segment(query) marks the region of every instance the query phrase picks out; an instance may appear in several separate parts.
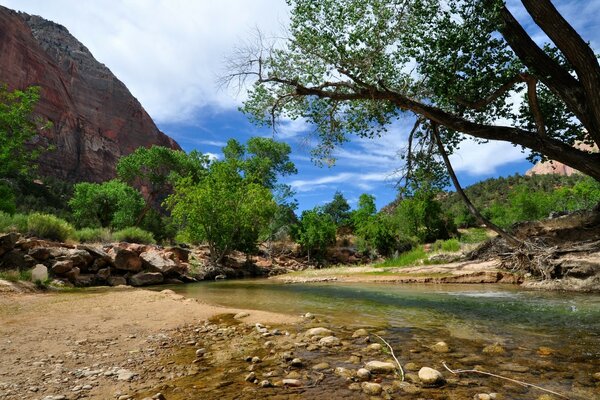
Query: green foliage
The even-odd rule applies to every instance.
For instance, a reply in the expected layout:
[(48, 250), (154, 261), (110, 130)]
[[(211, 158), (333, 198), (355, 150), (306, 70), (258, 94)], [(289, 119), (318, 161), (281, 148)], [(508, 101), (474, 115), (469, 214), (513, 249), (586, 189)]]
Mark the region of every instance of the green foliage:
[(4, 212), (0, 211), (0, 232), (12, 232), (27, 233), (27, 216), (23, 214), (15, 214), (11, 215)]
[(20, 174), (27, 174), (33, 167), (33, 161), (39, 156), (41, 145), (33, 145), (32, 141), (36, 135), (40, 121), (36, 121), (33, 116), (33, 111), (39, 99), (40, 91), (39, 87), (31, 87), (23, 91), (17, 90), (10, 92), (5, 85), (0, 85), (0, 178), (14, 177)]
[(335, 243), (337, 227), (331, 215), (326, 213), (320, 208), (303, 211), (298, 225), (294, 234), (296, 240), (308, 254), (309, 260), (311, 255), (320, 259), (326, 254), (327, 247)]
[(469, 244), (476, 243), (480, 243), (485, 241), (489, 238), (487, 234), (487, 230), (484, 228), (471, 228), (462, 233), (461, 231), (460, 238), (460, 242)]
[(390, 258), (386, 260), (382, 263), (376, 264), (377, 267), (397, 267), (412, 266), (417, 264), (423, 260), (427, 259), (427, 254), (424, 250), (422, 246), (418, 246), (412, 250), (403, 253), (396, 257)]
[(5, 270), (0, 272), (0, 279), (5, 280), (12, 282), (25, 281), (31, 281), (32, 274), (30, 270)]
[(349, 226), (351, 222), (350, 206), (345, 198), (341, 192), (336, 191), (331, 202), (328, 203), (323, 206), (323, 212), (330, 215), (337, 227)]
[(84, 243), (103, 243), (110, 242), (112, 239), (111, 233), (108, 229), (104, 228), (83, 228), (75, 231), (74, 235), (74, 239), (79, 242)]
[(15, 196), (13, 191), (9, 185), (4, 182), (0, 182), (0, 212), (2, 212), (10, 214), (14, 214), (16, 211), (16, 207)]
[(413, 238), (422, 243), (433, 242), (439, 239), (448, 239), (451, 234), (455, 233), (456, 229), (451, 220), (442, 209), (441, 203), (435, 199), (435, 192), (418, 192), (413, 197), (402, 199), (399, 203), (394, 212), (394, 218), (395, 222), (399, 228), (399, 232), (404, 236)]
[(197, 184), (190, 179), (182, 179), (175, 186), (175, 193), (165, 201), (176, 223), (180, 224), (182, 238), (193, 243), (208, 242), (212, 261), (218, 263), (232, 250), (238, 250), (248, 253), (255, 252), (260, 233), (265, 230), (276, 211), (276, 205), (269, 189), (242, 176), (237, 161), (229, 159), (221, 162), (214, 162), (210, 165), (206, 177)]
[(442, 252), (456, 252), (460, 251), (461, 247), (461, 245), (458, 239), (452, 238), (453, 239), (443, 240), (439, 240), (433, 243), (432, 249), (433, 251)]
[(76, 184), (74, 188), (74, 194), (68, 205), (73, 209), (73, 214), (80, 227), (109, 227), (115, 229), (121, 229), (126, 227), (135, 225), (137, 219), (144, 206), (143, 198), (139, 192), (126, 184), (118, 180), (113, 180), (99, 184), (87, 182)]
[(16, 200), (17, 212), (26, 213), (37, 212), (53, 214), (67, 220), (72, 221), (72, 216), (68, 204), (68, 199), (72, 198), (73, 190), (73, 184), (53, 177), (45, 177), (38, 179), (32, 179), (26, 176), (20, 176), (12, 180), (11, 188), (14, 190)]
[(28, 216), (27, 221), (27, 229), (28, 233), (34, 236), (45, 239), (59, 241), (63, 242), (70, 238), (74, 237), (75, 230), (71, 224), (64, 220), (53, 215), (38, 213), (33, 213)]
[(142, 229), (138, 227), (128, 227), (115, 232), (112, 234), (112, 238), (116, 241), (121, 242), (135, 243), (144, 244), (154, 244), (155, 242), (153, 235), (149, 232)]

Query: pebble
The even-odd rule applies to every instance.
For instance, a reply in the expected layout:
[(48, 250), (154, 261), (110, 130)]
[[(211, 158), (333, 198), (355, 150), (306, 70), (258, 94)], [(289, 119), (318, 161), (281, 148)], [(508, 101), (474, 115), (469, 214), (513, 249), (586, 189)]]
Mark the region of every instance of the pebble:
[(374, 361), (370, 361), (365, 365), (365, 369), (374, 374), (385, 374), (392, 373), (396, 371), (397, 367), (394, 363), (388, 362)]
[(594, 381), (595, 380), (600, 382), (600, 372), (597, 372), (593, 374)]
[(367, 369), (363, 368), (359, 368), (361, 369), (358, 369), (356, 374), (357, 376), (360, 380), (369, 380), (371, 376), (371, 372)]
[(306, 336), (312, 337), (313, 336), (332, 336), (333, 332), (330, 330), (326, 328), (322, 327), (315, 327), (317, 328), (313, 328), (309, 329), (306, 333)]
[(265, 388), (272, 387), (272, 386), (271, 382), (267, 380), (264, 380), (260, 382), (259, 386), (263, 388)]
[(348, 388), (349, 390), (356, 391), (360, 391), (361, 389), (361, 387), (359, 383), (353, 382), (355, 383), (350, 384)]
[(357, 338), (369, 336), (369, 334), (367, 330), (362, 328), (357, 330), (352, 334), (353, 339), (354, 338)]
[(313, 370), (315, 370), (319, 371), (324, 370), (330, 368), (330, 364), (326, 362), (322, 362), (322, 363), (317, 364), (312, 367)]
[(490, 395), (489, 394), (481, 393), (480, 394), (476, 394), (473, 398), (473, 400), (490, 400), (492, 399)]
[(262, 361), (258, 356), (254, 356), (253, 358), (252, 356), (251, 362), (255, 364), (260, 363)]
[(296, 371), (292, 371), (286, 375), (286, 378), (289, 379), (299, 379), (303, 376), (298, 372)]
[(340, 339), (334, 336), (326, 336), (319, 340), (319, 345), (329, 347), (341, 345)]
[(548, 347), (543, 347), (543, 346), (538, 348), (537, 353), (541, 356), (548, 356), (553, 354), (554, 352), (554, 350)]
[(297, 379), (286, 379), (288, 378), (282, 380), (282, 382), (284, 386), (295, 387), (300, 387), (303, 385), (301, 381)]
[(418, 377), (423, 384), (428, 385), (439, 385), (444, 384), (445, 380), (442, 374), (438, 371), (434, 369), (427, 367), (422, 367), (418, 373)]
[(307, 319), (314, 319), (315, 317), (312, 313), (308, 312), (304, 314), (303, 317)]
[(124, 369), (119, 369), (121, 370), (116, 371), (117, 376), (117, 380), (122, 381), (130, 381), (136, 374), (128, 370)]
[(196, 355), (196, 357), (203, 357), (206, 352), (206, 349), (204, 348), (199, 348), (201, 349), (197, 349), (195, 353)]
[(485, 347), (484, 346), (483, 353), (488, 354), (503, 354), (507, 351), (498, 343), (494, 343), (496, 344), (489, 345)]
[(420, 368), (417, 366), (418, 365), (412, 362), (409, 362), (404, 365), (404, 370), (409, 371), (418, 371)]
[(303, 361), (299, 358), (295, 358), (291, 361), (290, 365), (293, 367), (302, 367), (303, 365)]
[(433, 351), (437, 353), (448, 353), (450, 350), (448, 344), (442, 341), (440, 341), (432, 346), (431, 349)]
[(245, 381), (250, 382), (254, 382), (256, 379), (256, 374), (255, 372), (251, 372), (245, 377)]
[(382, 345), (378, 343), (374, 343), (367, 346), (367, 350), (372, 351), (381, 351), (382, 347)]
[(367, 394), (376, 396), (382, 393), (382, 387), (381, 385), (377, 383), (367, 382), (363, 382), (361, 385), (362, 391)]
[(351, 370), (343, 367), (336, 367), (334, 371), (335, 375), (346, 378), (352, 378), (354, 374), (355, 373)]

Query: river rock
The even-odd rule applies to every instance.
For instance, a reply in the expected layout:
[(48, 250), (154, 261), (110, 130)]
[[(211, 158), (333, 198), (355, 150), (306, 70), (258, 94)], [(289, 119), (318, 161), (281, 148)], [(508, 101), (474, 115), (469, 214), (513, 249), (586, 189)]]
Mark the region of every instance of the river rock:
[(370, 351), (378, 352), (382, 350), (382, 345), (378, 343), (372, 343), (367, 346), (367, 350)]
[(328, 336), (321, 338), (319, 341), (319, 345), (329, 347), (337, 346), (341, 345), (340, 339), (334, 336)]
[(291, 366), (294, 367), (299, 368), (303, 366), (303, 361), (299, 358), (294, 358), (290, 363)]
[(367, 369), (365, 368), (361, 368), (357, 370), (356, 376), (361, 380), (369, 380), (371, 376), (371, 372)]
[(367, 369), (370, 373), (377, 374), (387, 374), (396, 372), (397, 367), (394, 363), (388, 362), (374, 361), (370, 361), (365, 365), (365, 369)]
[(355, 382), (353, 383), (351, 383), (348, 387), (349, 390), (354, 391), (360, 391), (361, 389), (361, 387), (359, 383)]
[(420, 369), (416, 364), (412, 362), (409, 362), (404, 365), (404, 369), (407, 371), (417, 371)]
[(431, 345), (431, 350), (437, 353), (448, 353), (450, 350), (448, 344), (445, 342), (442, 341), (438, 342), (432, 346)]
[(334, 371), (335, 375), (337, 375), (344, 378), (352, 378), (354, 375), (354, 371), (351, 370), (347, 368), (341, 367), (337, 367)]
[(502, 346), (498, 343), (494, 343), (496, 344), (489, 345), (485, 347), (482, 351), (483, 353), (493, 355), (504, 354), (506, 351), (503, 346)]
[(150, 285), (159, 284), (163, 282), (164, 278), (162, 274), (158, 272), (140, 272), (136, 274), (129, 277), (129, 283), (133, 286), (143, 286)]
[(315, 327), (317, 328), (313, 328), (309, 329), (306, 333), (306, 336), (310, 337), (317, 336), (333, 336), (333, 332), (330, 330), (326, 328), (322, 327)]
[(31, 273), (32, 275), (31, 280), (34, 282), (39, 281), (43, 282), (47, 280), (48, 278), (48, 271), (47, 267), (42, 264), (37, 264), (33, 269)]
[(473, 400), (492, 400), (492, 398), (489, 394), (485, 393), (482, 393), (474, 395)]
[(253, 382), (257, 379), (256, 374), (255, 372), (251, 372), (245, 377), (245, 381), (249, 382)]
[(73, 268), (73, 262), (70, 260), (64, 260), (62, 261), (57, 261), (52, 265), (51, 269), (54, 274), (60, 275), (64, 274), (69, 271)]
[(445, 380), (442, 374), (438, 371), (434, 369), (427, 367), (423, 367), (418, 371), (418, 376), (421, 382), (426, 385), (437, 386), (443, 384)]
[(117, 269), (125, 271), (138, 272), (142, 270), (142, 259), (134, 252), (130, 250), (115, 246), (107, 253), (110, 257), (113, 264)]
[(352, 334), (353, 339), (354, 338), (357, 338), (369, 336), (369, 334), (367, 330), (362, 328), (357, 330)]
[(317, 364), (312, 367), (313, 370), (320, 371), (330, 368), (330, 364), (326, 362), (322, 362)]
[(111, 276), (107, 278), (107, 282), (110, 286), (114, 286), (127, 285), (127, 281), (126, 281), (125, 277), (119, 276)]
[(377, 383), (367, 382), (362, 382), (361, 387), (363, 392), (369, 395), (376, 396), (382, 393), (382, 387), (381, 385)]
[(299, 387), (303, 386), (302, 381), (301, 381), (297, 379), (286, 379), (288, 378), (282, 380), (282, 382), (284, 386), (293, 387)]
[(529, 368), (525, 366), (514, 363), (504, 363), (499, 365), (499, 368), (504, 371), (507, 371), (521, 373), (525, 373), (529, 371)]
[(77, 267), (81, 269), (85, 269), (93, 260), (92, 255), (86, 251), (82, 249), (69, 249), (66, 257), (73, 262), (74, 267)]
[(240, 312), (234, 315), (234, 319), (240, 319), (248, 317), (250, 314), (247, 312)]
[(593, 374), (593, 377), (595, 381), (600, 382), (600, 372), (597, 372)]
[(150, 250), (141, 253), (139, 257), (141, 258), (144, 266), (149, 270), (155, 272), (159, 272), (164, 275), (169, 275), (177, 272), (179, 265), (174, 261), (166, 257), (161, 252), (154, 250)]
[(117, 376), (117, 380), (122, 381), (131, 381), (136, 374), (133, 372), (126, 369), (118, 369), (120, 370), (116, 371)]

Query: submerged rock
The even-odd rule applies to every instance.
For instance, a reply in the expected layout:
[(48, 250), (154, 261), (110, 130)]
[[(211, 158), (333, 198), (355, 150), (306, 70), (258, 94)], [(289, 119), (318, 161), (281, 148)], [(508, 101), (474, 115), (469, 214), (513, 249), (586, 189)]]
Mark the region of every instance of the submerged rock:
[(482, 351), (482, 353), (495, 355), (496, 354), (504, 354), (506, 351), (503, 346), (502, 346), (498, 343), (494, 343), (496, 344), (489, 345), (485, 347)]
[(354, 338), (357, 338), (369, 336), (369, 334), (367, 330), (362, 328), (357, 330), (352, 334), (353, 339)]
[(365, 365), (365, 369), (374, 374), (387, 374), (396, 372), (397, 366), (393, 363), (389, 362), (371, 361)]
[(319, 345), (330, 347), (334, 346), (338, 346), (341, 345), (340, 339), (334, 336), (327, 336), (319, 340)]
[(450, 350), (448, 344), (445, 342), (441, 341), (431, 346), (431, 350), (437, 353), (448, 353)]
[(377, 396), (377, 395), (381, 394), (382, 390), (382, 386), (381, 385), (377, 383), (367, 382), (363, 382), (361, 385), (363, 392), (369, 395)]
[(423, 367), (418, 371), (418, 376), (421, 382), (426, 385), (436, 385), (434, 386), (442, 385), (445, 381), (443, 375), (438, 371), (434, 369), (427, 367)]
[(313, 328), (309, 329), (306, 333), (306, 336), (312, 337), (313, 336), (332, 336), (333, 332), (330, 330), (326, 328), (322, 327), (315, 327), (317, 328)]

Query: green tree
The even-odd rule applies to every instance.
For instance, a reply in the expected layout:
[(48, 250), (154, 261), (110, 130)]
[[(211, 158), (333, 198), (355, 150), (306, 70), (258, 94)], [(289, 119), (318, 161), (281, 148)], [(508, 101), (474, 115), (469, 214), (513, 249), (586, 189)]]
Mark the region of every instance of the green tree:
[(175, 185), (175, 193), (168, 197), (166, 202), (176, 223), (181, 226), (184, 239), (193, 242), (206, 242), (210, 250), (211, 262), (221, 263), (224, 257), (235, 249), (248, 254), (254, 252), (261, 232), (266, 229), (277, 208), (269, 189), (242, 176), (237, 162), (221, 161), (211, 163), (205, 177), (198, 183), (189, 178), (180, 179)]
[[(348, 132), (371, 138), (382, 134), (395, 119), (404, 115), (418, 115), (423, 122), (429, 121), (439, 125), (443, 145), (451, 152), (465, 136), (486, 140), (506, 141), (529, 150), (533, 158), (547, 158), (557, 160), (600, 180), (600, 164), (597, 154), (576, 148), (578, 142), (600, 145), (600, 66), (595, 52), (557, 10), (550, 0), (523, 0), (524, 11), (552, 42), (541, 47), (532, 39), (501, 0), (288, 0), (291, 7), (290, 37), (281, 43), (259, 43), (244, 54), (242, 60), (232, 60), (230, 79), (257, 79), (243, 108), (256, 123), (270, 125), (282, 118), (303, 118), (314, 124), (321, 144), (316, 155), (328, 157), (337, 145), (348, 140)], [(523, 93), (523, 107), (516, 110), (511, 99), (515, 93)], [(431, 137), (423, 139), (432, 144)]]
[(336, 191), (331, 202), (328, 203), (323, 206), (323, 212), (330, 215), (337, 227), (341, 227), (348, 226), (351, 222), (350, 217), (351, 215), (350, 210), (351, 208), (346, 199), (340, 191)]
[(309, 262), (312, 255), (318, 258), (322, 258), (326, 254), (327, 247), (335, 243), (336, 237), (336, 225), (330, 214), (323, 212), (322, 208), (316, 208), (311, 210), (303, 211), (295, 233), (296, 240), (307, 253)]
[(209, 160), (208, 156), (202, 154), (194, 150), (188, 154), (184, 152), (160, 146), (153, 146), (149, 148), (141, 147), (129, 155), (121, 158), (117, 165), (117, 174), (120, 179), (132, 186), (142, 190), (146, 204), (137, 217), (136, 225), (139, 225), (152, 207), (159, 207), (164, 196), (169, 193), (174, 182), (183, 177), (187, 177), (197, 182), (201, 180), (205, 174)]
[(101, 184), (84, 182), (75, 185), (73, 196), (69, 202), (74, 217), (80, 227), (109, 227), (116, 230), (134, 226), (140, 213), (144, 207), (144, 200), (139, 192), (121, 181), (115, 179)]
[(448, 239), (455, 230), (453, 223), (444, 213), (440, 202), (436, 200), (434, 192), (417, 192), (414, 196), (405, 198), (400, 201), (394, 212), (394, 219), (398, 227), (401, 235), (409, 238), (413, 238), (422, 243), (429, 242), (433, 242), (439, 239)]

